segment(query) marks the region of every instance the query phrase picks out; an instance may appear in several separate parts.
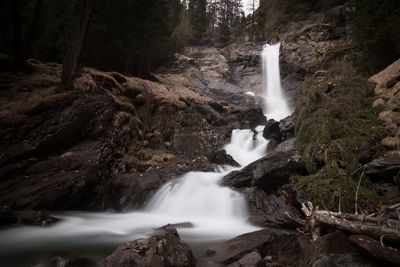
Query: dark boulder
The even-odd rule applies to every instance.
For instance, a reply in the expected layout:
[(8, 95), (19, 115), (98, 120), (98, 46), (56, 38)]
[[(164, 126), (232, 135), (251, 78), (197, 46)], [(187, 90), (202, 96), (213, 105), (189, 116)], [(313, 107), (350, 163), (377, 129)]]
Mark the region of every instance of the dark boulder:
[(232, 172), (225, 176), (223, 180), (223, 184), (231, 187), (238, 188), (254, 186), (259, 188), (267, 192), (273, 192), (281, 186), (288, 183), (290, 176), (297, 174), (304, 175), (307, 173), (304, 162), (296, 155), (292, 152), (280, 152), (272, 153), (254, 162), (240, 170)]
[(240, 259), (237, 261), (233, 263), (228, 265), (228, 267), (252, 267), (257, 266), (257, 264), (261, 263), (263, 259), (259, 253), (255, 251), (252, 252), (244, 256)]
[(264, 129), (263, 133), (263, 137), (270, 140), (275, 140), (278, 144), (283, 141), (294, 137), (295, 125), (294, 121), (294, 117), (295, 116), (291, 115), (279, 121), (279, 122), (272, 119), (268, 120)]
[(376, 266), (363, 258), (358, 254), (331, 254), (329, 255), (325, 255), (320, 258), (313, 263), (311, 267), (325, 267), (342, 266), (363, 267), (372, 267)]
[(280, 196), (276, 193), (270, 193), (268, 194), (264, 191), (255, 187), (247, 187), (239, 189), (239, 192), (246, 198), (249, 209), (249, 221), (257, 225), (264, 226), (277, 226), (293, 227), (292, 223), (289, 219), (285, 213), (288, 212), (301, 216), (293, 205), (285, 202), (284, 198)]
[(295, 128), (294, 115), (292, 115), (280, 120), (279, 125), (279, 127), (282, 137), (283, 140), (286, 140), (290, 138), (293, 138), (295, 134)]
[(221, 165), (228, 165), (238, 167), (241, 165), (235, 161), (231, 155), (227, 154), (226, 150), (223, 149), (218, 151), (212, 155), (211, 156), (209, 160), (211, 163)]
[(214, 251), (212, 258), (215, 261), (225, 265), (232, 264), (243, 259), (247, 256), (248, 258), (257, 259), (257, 255), (248, 256), (253, 252), (258, 253), (261, 257), (272, 256), (280, 261), (284, 261), (285, 263), (298, 264), (304, 260), (303, 257), (304, 253), (309, 245), (309, 241), (293, 232), (285, 231), (274, 229), (264, 229), (261, 230), (241, 235), (225, 242), (211, 247), (210, 250)]
[(365, 167), (365, 173), (372, 178), (382, 180), (393, 181), (393, 177), (399, 176), (400, 170), (400, 156), (398, 155), (387, 155), (369, 162)]
[(273, 150), (275, 152), (288, 152), (295, 151), (295, 138), (291, 138), (289, 139), (284, 141), (278, 144)]
[(309, 265), (314, 267), (345, 266), (356, 266), (360, 267), (362, 266), (369, 267), (374, 265), (370, 263), (359, 254), (356, 248), (352, 245), (347, 236), (342, 231), (336, 231), (322, 236), (313, 242), (308, 253), (311, 253), (307, 257), (309, 261)]
[(251, 108), (249, 109), (244, 111), (242, 120), (243, 122), (247, 122), (246, 125), (242, 125), (244, 129), (245, 128), (254, 128), (260, 125), (264, 125), (265, 124), (267, 120), (261, 108)]
[(282, 137), (281, 130), (280, 132), (279, 122), (272, 119), (271, 119), (269, 120), (268, 120), (263, 131), (263, 137), (267, 139), (273, 139), (279, 141), (281, 141)]
[(162, 227), (154, 234), (148, 238), (144, 238), (131, 241), (121, 246), (104, 260), (104, 267), (112, 267), (117, 266), (121, 267), (136, 266), (164, 266), (168, 267), (191, 266), (195, 266), (195, 259), (189, 246), (181, 240), (175, 228), (169, 227)]
[(153, 195), (159, 187), (160, 188), (164, 183), (164, 181), (158, 172), (154, 171), (147, 171), (149, 172), (127, 174), (123, 174), (115, 176), (108, 187), (109, 192), (108, 197), (110, 198), (108, 206), (112, 202), (112, 207), (117, 210), (122, 210), (127, 209), (138, 208), (143, 205), (143, 203)]

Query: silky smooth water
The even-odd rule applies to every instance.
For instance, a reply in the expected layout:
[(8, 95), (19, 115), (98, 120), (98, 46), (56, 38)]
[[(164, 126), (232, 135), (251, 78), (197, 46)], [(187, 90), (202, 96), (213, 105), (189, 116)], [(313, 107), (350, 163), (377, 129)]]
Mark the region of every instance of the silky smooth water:
[(280, 49), (281, 43), (271, 45), (269, 44), (264, 45), (261, 56), (262, 56), (263, 85), (263, 96), (265, 100), (265, 107), (264, 111), (267, 119), (273, 119), (278, 121), (287, 117), (292, 113), (290, 109), (282, 91), (281, 82), (279, 61)]
[[(169, 224), (188, 222), (192, 223), (193, 227), (179, 229), (179, 233), (184, 240), (191, 242), (199, 242), (221, 240), (225, 240), (244, 233), (259, 229), (247, 222), (248, 216), (246, 202), (243, 196), (229, 188), (220, 185), (220, 180), (231, 171), (238, 169), (230, 166), (218, 166), (214, 172), (190, 172), (167, 183), (155, 193), (142, 210), (128, 213), (66, 213), (56, 216), (61, 219), (61, 222), (47, 228), (31, 227), (14, 228), (7, 231), (0, 232), (0, 253), (9, 250), (13, 251), (22, 249), (55, 247), (76, 246), (86, 246), (116, 244), (142, 237), (148, 236), (156, 228)], [(226, 151), (239, 163), (244, 166), (266, 154), (267, 141), (261, 135), (249, 130), (233, 130), (230, 143), (225, 146)]]

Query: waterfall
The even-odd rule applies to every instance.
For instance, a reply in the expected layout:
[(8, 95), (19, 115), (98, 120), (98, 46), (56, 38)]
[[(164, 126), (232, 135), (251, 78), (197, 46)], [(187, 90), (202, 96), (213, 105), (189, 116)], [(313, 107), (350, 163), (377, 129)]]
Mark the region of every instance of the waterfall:
[[(124, 242), (149, 235), (153, 229), (168, 224), (190, 222), (193, 227), (179, 229), (180, 236), (187, 241), (202, 241), (225, 240), (247, 232), (255, 231), (259, 228), (249, 223), (246, 202), (243, 196), (234, 190), (220, 185), (221, 179), (231, 171), (239, 169), (227, 166), (217, 166), (216, 171), (212, 172), (190, 172), (167, 183), (157, 191), (142, 210), (125, 213), (72, 213), (59, 215), (60, 222), (47, 228), (22, 227), (0, 232), (0, 247), (6, 252), (7, 250), (45, 246), (53, 248), (65, 249), (66, 244), (76, 244), (80, 246), (98, 246), (102, 244), (120, 244)], [(278, 120), (290, 115), (290, 111), (281, 91), (279, 67), (279, 45), (265, 45), (262, 54), (264, 81), (265, 79), (264, 94), (267, 118)], [(263, 126), (259, 126), (255, 130), (245, 129), (236, 129), (232, 131), (231, 140), (224, 148), (241, 166), (245, 166), (265, 155), (268, 141), (262, 137)]]
[(268, 119), (273, 119), (278, 121), (290, 115), (291, 112), (287, 103), (283, 95), (281, 86), (280, 69), (279, 63), (280, 47), (280, 43), (272, 45), (268, 44), (264, 45), (261, 56), (262, 56), (263, 85), (263, 96), (265, 100), (265, 104), (264, 111)]

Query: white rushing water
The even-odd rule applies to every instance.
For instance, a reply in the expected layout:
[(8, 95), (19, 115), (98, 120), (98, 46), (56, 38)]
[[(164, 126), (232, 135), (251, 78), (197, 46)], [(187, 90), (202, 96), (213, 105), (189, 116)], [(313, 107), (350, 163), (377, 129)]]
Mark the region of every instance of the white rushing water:
[(261, 56), (262, 56), (262, 67), (264, 83), (263, 84), (263, 96), (265, 100), (265, 114), (268, 119), (273, 119), (278, 121), (290, 115), (291, 115), (291, 111), (285, 98), (282, 91), (281, 84), (279, 61), (280, 49), (280, 43), (272, 45), (268, 44), (264, 45)]
[[(167, 183), (161, 188), (156, 193), (142, 210), (128, 213), (73, 213), (60, 215), (61, 222), (47, 228), (23, 227), (0, 232), (0, 247), (10, 249), (14, 247), (35, 247), (45, 245), (55, 247), (59, 244), (63, 249), (68, 244), (78, 244), (82, 246), (105, 244), (116, 244), (148, 235), (155, 228), (168, 224), (188, 222), (192, 223), (194, 227), (178, 229), (182, 238), (189, 241), (200, 241), (225, 240), (246, 232), (257, 230), (258, 228), (248, 223), (248, 216), (246, 202), (243, 196), (229, 188), (220, 185), (220, 181), (224, 176), (236, 168), (225, 166), (218, 166), (215, 172), (190, 172)], [(281, 91), (279, 72), (279, 44), (271, 46), (266, 44), (262, 53), (264, 75), (268, 78), (268, 83), (265, 87), (266, 111), (268, 118), (279, 120), (291, 114)], [(256, 133), (249, 129), (241, 130), (233, 130), (230, 142), (224, 148), (241, 166), (245, 166), (265, 155), (268, 141), (262, 137), (262, 126), (256, 128)]]
[[(59, 217), (63, 221), (48, 228), (38, 228), (26, 227), (13, 229), (0, 233), (0, 246), (10, 248), (14, 246), (22, 247), (37, 246), (54, 246), (59, 242), (62, 249), (67, 244), (92, 245), (120, 243), (149, 235), (153, 229), (168, 224), (174, 224), (186, 222), (192, 223), (193, 227), (178, 229), (181, 236), (185, 241), (197, 242), (225, 240), (244, 233), (257, 230), (259, 228), (246, 222), (248, 218), (246, 202), (243, 196), (229, 188), (221, 186), (219, 182), (229, 172), (239, 168), (227, 166), (219, 166), (215, 172), (190, 172), (166, 184), (156, 192), (142, 211), (118, 214), (114, 213), (86, 213), (64, 214)], [(230, 143), (225, 146), (226, 151), (239, 163), (243, 166), (265, 155), (267, 142), (260, 134), (255, 135), (251, 130), (233, 130)]]

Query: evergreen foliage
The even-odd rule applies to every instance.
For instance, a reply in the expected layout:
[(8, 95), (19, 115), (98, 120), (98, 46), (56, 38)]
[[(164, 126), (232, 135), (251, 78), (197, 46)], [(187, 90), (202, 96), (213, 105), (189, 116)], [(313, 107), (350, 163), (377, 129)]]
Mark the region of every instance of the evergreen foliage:
[(207, 15), (207, 0), (190, 0), (189, 3), (189, 10), (191, 25), (194, 32), (194, 36), (197, 40), (201, 39), (207, 30), (209, 25)]
[(355, 0), (354, 29), (354, 36), (361, 49), (361, 68), (374, 72), (381, 69), (400, 57), (400, 1), (396, 0)]

